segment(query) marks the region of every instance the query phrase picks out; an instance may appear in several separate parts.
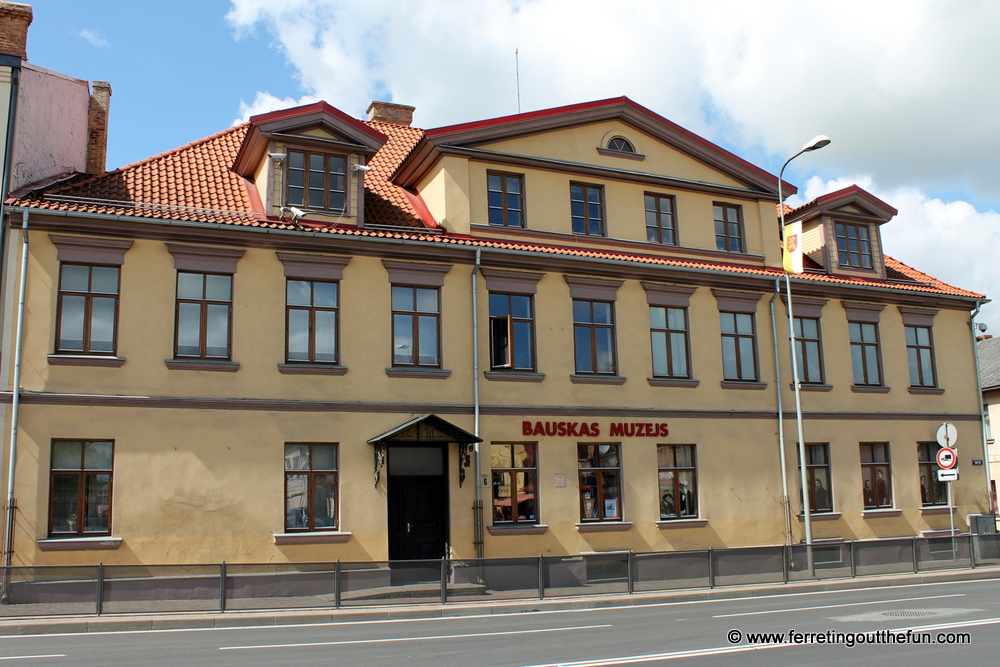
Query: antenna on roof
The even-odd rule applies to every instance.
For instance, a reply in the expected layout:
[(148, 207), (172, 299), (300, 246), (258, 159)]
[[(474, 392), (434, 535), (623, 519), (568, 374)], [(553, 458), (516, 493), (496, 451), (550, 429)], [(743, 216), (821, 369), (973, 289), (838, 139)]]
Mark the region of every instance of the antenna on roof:
[(518, 114), (522, 113), (521, 112), (520, 98), (519, 77), (519, 69), (518, 48), (515, 48), (515, 60), (516, 78), (517, 100), (517, 104)]

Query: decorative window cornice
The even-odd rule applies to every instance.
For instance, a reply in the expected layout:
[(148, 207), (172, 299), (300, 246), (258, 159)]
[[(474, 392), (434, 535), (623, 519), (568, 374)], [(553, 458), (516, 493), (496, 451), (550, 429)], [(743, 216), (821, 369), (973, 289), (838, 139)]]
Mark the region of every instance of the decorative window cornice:
[(91, 264), (100, 264), (121, 266), (124, 262), (124, 255), (133, 244), (133, 240), (105, 239), (64, 236), (50, 233), (49, 238), (56, 247), (58, 260), (62, 262), (71, 262)]

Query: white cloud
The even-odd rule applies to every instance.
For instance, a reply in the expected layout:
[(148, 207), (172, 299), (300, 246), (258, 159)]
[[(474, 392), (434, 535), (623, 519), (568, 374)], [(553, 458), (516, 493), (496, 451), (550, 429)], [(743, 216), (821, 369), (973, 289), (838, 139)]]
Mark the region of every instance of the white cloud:
[(248, 104), (242, 99), (239, 104), (239, 117), (235, 119), (232, 124), (237, 125), (247, 121), (250, 117), (268, 112), (312, 103), (320, 100), (316, 96), (306, 95), (297, 99), (288, 97), (281, 99), (265, 91), (259, 91), (253, 101)]
[(87, 29), (83, 29), (77, 32), (77, 35), (82, 38), (93, 46), (100, 48), (105, 48), (111, 45), (109, 43), (100, 33)]

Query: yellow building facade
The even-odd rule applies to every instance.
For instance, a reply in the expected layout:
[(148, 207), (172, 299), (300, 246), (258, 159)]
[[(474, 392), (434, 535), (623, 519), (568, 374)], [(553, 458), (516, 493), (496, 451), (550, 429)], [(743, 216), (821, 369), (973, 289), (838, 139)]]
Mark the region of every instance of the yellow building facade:
[[(803, 534), (787, 322), (783, 297), (776, 178), (624, 97), (426, 131), (409, 127), (410, 107), (375, 102), (363, 123), (324, 103), (253, 117), (249, 123), (114, 172), (57, 183), (9, 202), (4, 282), (5, 476), (15, 433), (12, 564), (367, 561), (575, 554), (797, 543)], [(983, 450), (970, 316), (984, 297), (937, 281), (883, 254), (879, 231), (897, 212), (860, 188), (847, 188), (787, 213), (803, 221), (808, 270), (791, 281), (800, 353), (807, 478), (815, 539), (844, 540), (933, 534), (948, 529), (950, 508), (934, 480), (937, 427), (951, 421), (962, 435), (953, 510), (957, 528), (967, 530), (967, 516), (990, 511), (984, 470), (971, 465)]]

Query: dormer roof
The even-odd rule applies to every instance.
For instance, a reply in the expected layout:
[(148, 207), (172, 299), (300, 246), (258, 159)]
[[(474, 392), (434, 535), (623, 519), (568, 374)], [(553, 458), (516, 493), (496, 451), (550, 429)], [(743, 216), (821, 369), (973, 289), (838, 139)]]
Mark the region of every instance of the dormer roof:
[[(365, 155), (373, 155), (388, 141), (388, 137), (361, 121), (353, 118), (325, 102), (319, 102), (312, 104), (253, 116), (249, 120), (247, 133), (232, 165), (233, 170), (241, 176), (249, 177), (267, 151), (270, 140), (275, 138), (321, 144), (330, 148)], [(302, 134), (308, 130), (323, 129), (332, 138), (322, 138)]]
[(833, 215), (861, 220), (879, 225), (886, 223), (899, 212), (893, 207), (856, 185), (852, 185), (837, 191), (823, 195), (797, 208), (790, 210), (786, 209), (785, 218), (786, 223), (810, 219), (823, 215)]
[[(435, 163), (445, 147), (474, 147), (481, 144), (612, 120), (617, 120), (635, 128), (736, 180), (752, 190), (777, 197), (777, 177), (624, 96), (613, 98), (425, 130), (425, 135), (392, 177), (393, 182), (404, 187), (414, 187)], [(783, 183), (784, 192), (794, 193), (798, 190), (790, 183)]]

